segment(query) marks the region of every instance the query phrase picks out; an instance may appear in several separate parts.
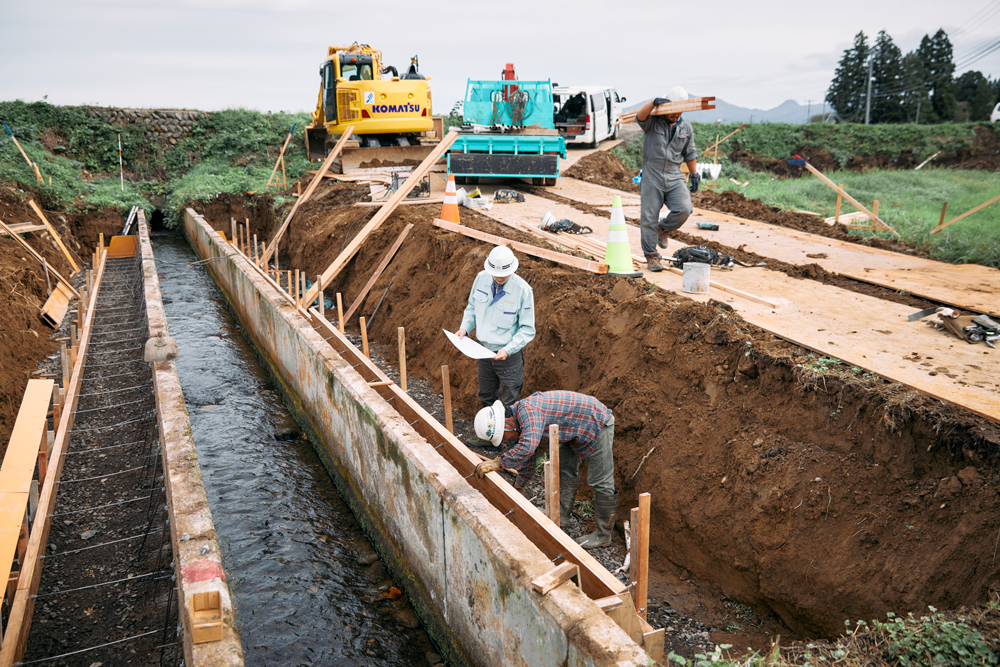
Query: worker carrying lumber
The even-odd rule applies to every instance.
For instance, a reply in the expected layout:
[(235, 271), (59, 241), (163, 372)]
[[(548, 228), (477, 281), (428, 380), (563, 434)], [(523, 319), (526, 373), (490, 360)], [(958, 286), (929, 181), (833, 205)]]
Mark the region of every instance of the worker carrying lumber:
[[(487, 257), (484, 270), (478, 274), (473, 283), (460, 327), (456, 334), (460, 339), (476, 329), (476, 337), (483, 346), (496, 353), (493, 358), (478, 360), (478, 396), (483, 406), (490, 406), (498, 399), (508, 406), (518, 400), (524, 383), (524, 365), (523, 348), (535, 337), (535, 317), (533, 291), (526, 281), (515, 274), (519, 262), (509, 247), (501, 245), (494, 248)], [(467, 444), (479, 447), (491, 446), (488, 442), (473, 437)]]
[(595, 494), (594, 506), (595, 532), (576, 539), (584, 548), (597, 548), (610, 544), (618, 503), (614, 480), (613, 440), (614, 436), (614, 418), (610, 409), (593, 397), (570, 391), (558, 390), (537, 393), (506, 407), (499, 401), (481, 410), (475, 417), (474, 426), (478, 437), (498, 447), (503, 440), (516, 440), (514, 446), (495, 459), (482, 462), (475, 469), (476, 476), (482, 479), (487, 473), (506, 468), (517, 470), (515, 488), (521, 491), (534, 473), (539, 446), (542, 441), (548, 442), (548, 426), (556, 423), (559, 429), (560, 521), (563, 526), (568, 525), (579, 482), (579, 465), (587, 460), (587, 482)]
[[(662, 115), (651, 115), (654, 106), (689, 99), (684, 88), (677, 86), (668, 90), (665, 96), (646, 102), (636, 113), (636, 120), (643, 132), (642, 176), (640, 184), (641, 206), (641, 246), (650, 271), (658, 272), (664, 270), (657, 247), (666, 248), (669, 232), (681, 227), (693, 211), (690, 192), (697, 192), (699, 182), (696, 159), (698, 154), (695, 146), (692, 126), (677, 113)], [(679, 169), (682, 162), (687, 164), (691, 179), (689, 187)], [(671, 212), (661, 220), (659, 215), (664, 204)]]

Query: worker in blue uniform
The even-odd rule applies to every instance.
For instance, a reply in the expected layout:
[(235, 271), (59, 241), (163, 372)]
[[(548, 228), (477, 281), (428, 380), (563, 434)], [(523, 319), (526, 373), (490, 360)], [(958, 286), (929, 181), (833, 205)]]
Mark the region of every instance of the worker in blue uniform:
[[(460, 328), (456, 333), (460, 339), (475, 330), (478, 341), (495, 354), (492, 358), (478, 360), (479, 398), (483, 406), (491, 406), (498, 398), (505, 405), (511, 405), (519, 399), (524, 382), (524, 365), (523, 348), (535, 337), (535, 317), (533, 291), (526, 281), (515, 274), (519, 262), (509, 247), (500, 245), (494, 248), (487, 257), (484, 269), (474, 280)], [(470, 445), (483, 447), (493, 444), (476, 437), (469, 440)]]

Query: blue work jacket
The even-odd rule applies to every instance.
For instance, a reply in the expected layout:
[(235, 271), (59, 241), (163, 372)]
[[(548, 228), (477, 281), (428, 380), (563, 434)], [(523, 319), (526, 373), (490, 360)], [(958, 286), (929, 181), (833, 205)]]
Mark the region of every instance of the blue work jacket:
[(535, 317), (533, 291), (526, 281), (514, 274), (503, 285), (503, 292), (494, 298), (492, 289), (493, 277), (484, 270), (477, 275), (473, 284), (460, 328), (471, 334), (472, 330), (476, 329), (476, 337), (483, 346), (495, 352), (504, 348), (509, 356), (515, 354), (535, 337)]

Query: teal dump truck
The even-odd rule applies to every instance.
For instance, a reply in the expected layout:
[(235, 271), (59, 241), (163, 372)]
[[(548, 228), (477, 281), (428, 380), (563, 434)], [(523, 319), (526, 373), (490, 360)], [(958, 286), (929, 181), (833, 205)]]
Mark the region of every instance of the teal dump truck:
[(554, 185), (559, 173), (559, 157), (566, 158), (565, 140), (555, 128), (552, 86), (550, 81), (524, 81), (510, 80), (488, 81), (469, 79), (463, 105), (464, 121), (460, 133), (447, 155), (449, 169), (459, 182), (477, 182), (480, 177), (526, 178), (539, 185)]

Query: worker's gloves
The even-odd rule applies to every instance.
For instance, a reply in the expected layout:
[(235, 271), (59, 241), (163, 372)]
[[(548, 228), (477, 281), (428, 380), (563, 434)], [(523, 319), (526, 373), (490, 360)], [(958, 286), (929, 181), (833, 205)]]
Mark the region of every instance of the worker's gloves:
[(654, 99), (653, 104), (654, 102), (654, 107), (662, 104), (666, 104), (670, 102), (671, 101), (667, 98), (659, 97)]
[(695, 193), (699, 190), (700, 179), (699, 175), (696, 173), (691, 173), (689, 180), (689, 189), (691, 193)]
[(475, 474), (477, 478), (481, 479), (485, 477), (485, 475), (491, 472), (495, 472), (501, 469), (500, 458), (498, 457), (494, 459), (485, 461), (477, 465), (475, 469)]

